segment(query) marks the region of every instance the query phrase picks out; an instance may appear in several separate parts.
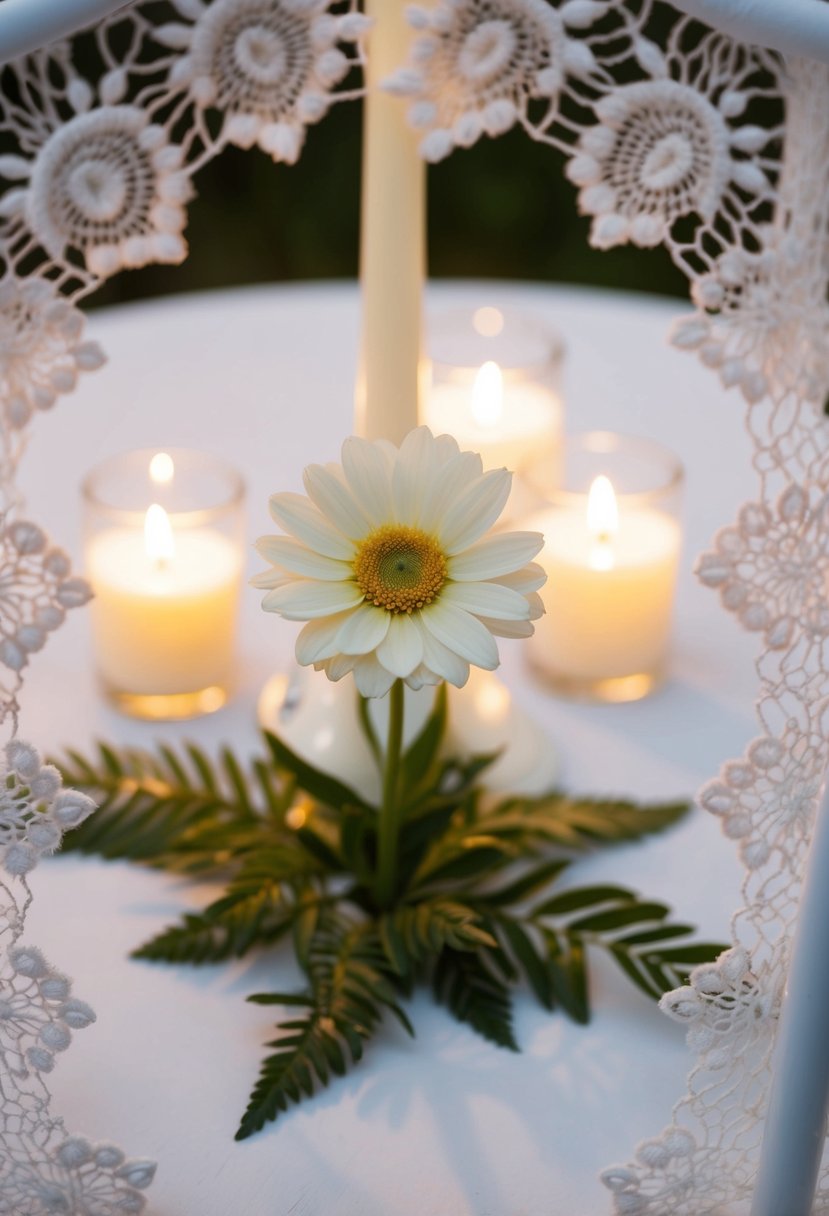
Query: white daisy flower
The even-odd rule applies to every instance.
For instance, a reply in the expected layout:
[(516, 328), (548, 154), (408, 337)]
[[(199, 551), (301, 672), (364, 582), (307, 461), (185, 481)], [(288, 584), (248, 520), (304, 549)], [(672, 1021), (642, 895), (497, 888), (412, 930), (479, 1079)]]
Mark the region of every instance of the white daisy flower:
[(266, 591), (262, 607), (287, 619), (307, 621), (297, 640), (296, 655), (300, 665), (313, 665), (335, 681), (352, 671), (362, 696), (383, 697), (398, 677), (414, 688), (446, 681), (461, 688), (468, 678), (470, 663), (491, 671), (499, 664), (494, 636), (527, 637), (534, 631), (531, 622), (545, 611), (537, 592), (546, 575), (532, 560), (544, 542), (538, 532), (488, 533), (510, 496), (511, 474), (505, 469), (484, 472), (480, 455), (460, 451), (455, 440), (420, 426), (408, 435), (399, 450), (388, 443), (349, 438), (342, 448), (342, 465), (309, 465), (303, 477), (308, 497), (285, 492), (270, 499), (271, 514), (289, 536), (261, 538), (256, 549), (274, 567), (252, 581)]

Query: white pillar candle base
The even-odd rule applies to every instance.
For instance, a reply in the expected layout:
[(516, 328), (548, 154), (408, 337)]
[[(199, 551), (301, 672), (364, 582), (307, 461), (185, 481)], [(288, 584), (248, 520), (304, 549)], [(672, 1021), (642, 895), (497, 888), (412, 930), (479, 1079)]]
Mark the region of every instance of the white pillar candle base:
[[(346, 783), (370, 801), (380, 799), (379, 775), (358, 719), (357, 692), (351, 676), (335, 683), (309, 668), (297, 668), (291, 675), (278, 673), (265, 684), (258, 701), (259, 726), (277, 735), (302, 758)], [(449, 688), (449, 723), (446, 742), (447, 750), (463, 757), (503, 749), (503, 755), (482, 775), (482, 784), (493, 793), (535, 795), (552, 790), (559, 774), (558, 755), (548, 736), (523, 710), (513, 704), (507, 688), (494, 674), (474, 669), (464, 689)], [(404, 742), (410, 742), (423, 725), (433, 705), (436, 690), (428, 687), (416, 692), (406, 688)], [(388, 709), (388, 698), (371, 701), (371, 713), (379, 738), (384, 738)]]

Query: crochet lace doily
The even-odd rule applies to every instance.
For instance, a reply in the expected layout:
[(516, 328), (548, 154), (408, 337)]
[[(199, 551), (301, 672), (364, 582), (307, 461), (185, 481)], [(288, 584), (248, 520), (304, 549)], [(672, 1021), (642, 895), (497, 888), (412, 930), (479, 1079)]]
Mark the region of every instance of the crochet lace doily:
[[(698, 576), (760, 641), (757, 739), (700, 791), (699, 804), (718, 818), (745, 865), (744, 905), (733, 918), (733, 948), (661, 1002), (666, 1014), (685, 1023), (696, 1063), (669, 1127), (602, 1175), (617, 1213), (686, 1216), (747, 1213), (758, 1159), (776, 1021), (804, 864), (829, 753), (829, 435), (822, 407), (829, 384), (827, 225), (829, 205), (829, 68), (743, 45), (653, 0), (440, 0), (410, 9), (412, 53), (385, 85), (403, 99), (430, 162), (517, 126), (562, 154), (596, 247), (664, 245), (688, 277), (693, 310), (677, 321), (671, 340), (700, 358), (742, 402), (754, 448), (758, 492), (699, 560)], [(29, 896), (25, 874), (91, 807), (17, 738), (17, 695), (29, 658), (88, 592), (38, 526), (24, 519), (15, 481), (27, 429), (104, 356), (85, 338), (77, 302), (120, 269), (184, 259), (187, 210), (198, 169), (230, 143), (292, 164), (300, 155), (306, 130), (336, 102), (359, 96), (366, 21), (355, 0), (171, 0), (166, 20), (153, 18), (161, 6), (137, 3), (82, 36), (84, 73), (75, 64), (73, 43), (63, 42), (4, 67), (0, 104), (0, 251), (0, 493), (6, 513), (0, 533), (0, 715), (10, 728), (0, 812), (2, 883), (0, 977), (0, 1212), (105, 1215), (140, 1210), (153, 1169), (108, 1146), (69, 1136), (50, 1110), (44, 1075), (92, 1013), (34, 948), (20, 943)], [(817, 1209), (829, 1212), (829, 1176), (823, 1171)]]

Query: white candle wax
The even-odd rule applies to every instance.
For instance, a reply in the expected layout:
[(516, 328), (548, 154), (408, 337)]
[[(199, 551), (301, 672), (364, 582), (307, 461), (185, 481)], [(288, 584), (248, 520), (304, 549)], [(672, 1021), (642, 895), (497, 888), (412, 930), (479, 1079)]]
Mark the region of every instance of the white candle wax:
[(545, 545), (538, 559), (549, 576), (542, 593), (547, 614), (536, 623), (534, 636), (528, 642), (534, 663), (551, 675), (575, 681), (591, 682), (656, 672), (661, 666), (668, 648), (674, 587), (680, 547), (680, 530), (675, 520), (654, 509), (621, 507), (617, 532), (601, 539), (588, 525), (586, 505), (556, 509), (530, 526), (545, 533)]
[(406, 61), (413, 32), (405, 18), (406, 0), (366, 0), (364, 11), (375, 23), (368, 37), (362, 187), (360, 269), (362, 293), (362, 367), (356, 395), (356, 431), (366, 438), (399, 442), (417, 425), (421, 352), (422, 292), (425, 269), (426, 197), (425, 166), (417, 150), (417, 136), (407, 123), (405, 103), (382, 89), (382, 82)]
[(507, 375), (495, 393), (491, 409), (475, 397), (475, 377), (471, 371), (466, 381), (437, 383), (432, 389), (426, 403), (425, 420), (435, 434), (450, 433), (462, 448), (480, 452), (485, 468), (504, 467), (514, 471), (525, 470), (532, 466), (544, 467), (547, 481), (557, 480), (562, 438), (562, 407), (559, 397), (550, 389), (530, 381), (514, 381)]
[(174, 695), (226, 684), (230, 676), (241, 560), (238, 550), (223, 534), (208, 528), (175, 532), (175, 552), (164, 562), (147, 554), (143, 531), (115, 527), (93, 537), (88, 548), (88, 574), (93, 587), (92, 616), (99, 667), (105, 684), (118, 691), (139, 695)]

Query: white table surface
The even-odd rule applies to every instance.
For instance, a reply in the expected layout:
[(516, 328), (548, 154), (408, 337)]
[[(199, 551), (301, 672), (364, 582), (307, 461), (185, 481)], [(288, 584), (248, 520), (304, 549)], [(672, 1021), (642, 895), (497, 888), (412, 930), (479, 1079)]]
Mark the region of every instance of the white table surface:
[[(232, 1142), (275, 1012), (244, 1004), (245, 993), (299, 983), (291, 963), (271, 957), (200, 969), (130, 962), (127, 952), (212, 893), (126, 864), (60, 857), (37, 869), (27, 937), (75, 979), (75, 993), (95, 1005), (99, 1022), (79, 1035), (52, 1075), (55, 1103), (73, 1132), (121, 1142), (130, 1153), (159, 1160), (149, 1210), (161, 1216), (596, 1216), (611, 1206), (596, 1174), (666, 1124), (690, 1062), (681, 1031), (601, 959), (595, 971), (593, 1023), (586, 1029), (546, 1013), (524, 995), (517, 1000), (516, 1029), (524, 1054), (501, 1052), (455, 1022), (424, 993), (412, 1005), (417, 1042), (388, 1024), (369, 1049), (365, 1064), (243, 1145)], [(562, 753), (564, 783), (574, 791), (662, 798), (689, 795), (753, 736), (754, 645), (691, 576), (693, 558), (754, 490), (740, 401), (691, 357), (666, 346), (665, 331), (683, 303), (605, 292), (517, 285), (469, 284), (435, 288), (432, 300), (530, 307), (557, 324), (569, 348), (565, 382), (569, 429), (607, 428), (648, 435), (681, 452), (687, 468), (686, 538), (671, 679), (661, 693), (634, 706), (588, 707), (558, 702), (529, 681), (517, 646), (504, 644), (502, 673), (517, 699), (545, 724)], [(79, 480), (91, 464), (121, 449), (183, 445), (219, 451), (244, 470), (248, 480), (250, 540), (270, 528), (266, 497), (278, 489), (298, 489), (304, 463), (334, 458), (349, 431), (358, 321), (356, 288), (345, 284), (262, 288), (177, 298), (95, 314), (88, 330), (110, 354), (110, 363), (36, 425), (23, 477), (32, 515), (80, 558)], [(88, 746), (94, 737), (135, 744), (192, 737), (208, 748), (227, 741), (246, 754), (256, 751), (255, 699), (267, 676), (290, 661), (295, 627), (259, 611), (259, 593), (244, 593), (239, 694), (213, 718), (163, 728), (126, 720), (105, 707), (94, 686), (87, 615), (78, 611), (33, 662), (23, 698), (22, 733), (46, 750)], [(642, 846), (619, 849), (580, 863), (574, 881), (613, 879), (665, 900), (709, 937), (722, 939), (740, 895), (735, 851), (708, 816), (696, 810), (683, 826)]]

